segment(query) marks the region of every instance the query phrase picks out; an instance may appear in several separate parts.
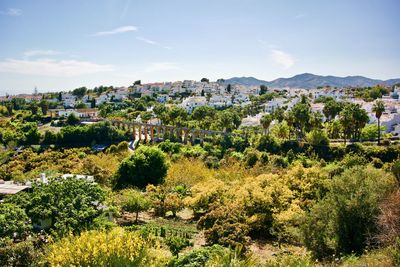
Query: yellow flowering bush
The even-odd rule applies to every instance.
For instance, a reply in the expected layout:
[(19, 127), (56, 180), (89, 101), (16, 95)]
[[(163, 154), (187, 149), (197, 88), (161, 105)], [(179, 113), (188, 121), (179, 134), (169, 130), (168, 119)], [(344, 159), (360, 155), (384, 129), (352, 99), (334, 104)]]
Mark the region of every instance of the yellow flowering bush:
[(45, 261), (45, 265), (56, 266), (157, 266), (166, 259), (161, 255), (156, 255), (157, 251), (153, 248), (149, 247), (148, 242), (141, 237), (138, 232), (130, 232), (120, 228), (115, 228), (109, 232), (101, 231), (88, 231), (83, 233), (79, 236), (73, 236), (65, 238), (51, 245), (50, 246)]

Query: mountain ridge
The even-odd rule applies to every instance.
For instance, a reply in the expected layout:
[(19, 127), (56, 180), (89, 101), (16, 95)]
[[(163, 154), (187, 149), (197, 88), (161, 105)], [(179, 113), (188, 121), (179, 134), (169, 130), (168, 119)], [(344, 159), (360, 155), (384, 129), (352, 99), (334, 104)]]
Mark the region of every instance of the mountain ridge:
[(227, 84), (235, 84), (251, 86), (251, 85), (256, 86), (265, 85), (269, 87), (276, 88), (282, 88), (286, 87), (293, 88), (302, 88), (309, 89), (316, 88), (320, 86), (343, 87), (363, 87), (374, 86), (379, 84), (391, 86), (395, 84), (400, 83), (400, 78), (390, 79), (387, 80), (373, 79), (359, 75), (342, 77), (329, 75), (325, 76), (321, 75), (317, 75), (310, 73), (303, 73), (287, 78), (280, 78), (270, 81), (261, 80), (254, 77), (233, 77), (225, 80), (224, 83)]

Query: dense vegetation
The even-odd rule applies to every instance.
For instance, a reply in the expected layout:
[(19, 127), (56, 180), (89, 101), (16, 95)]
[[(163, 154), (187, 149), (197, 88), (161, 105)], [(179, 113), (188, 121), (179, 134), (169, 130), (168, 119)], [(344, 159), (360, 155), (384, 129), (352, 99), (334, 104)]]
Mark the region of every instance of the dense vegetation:
[[(384, 140), (381, 145), (371, 142), (344, 144), (344, 140), (332, 142), (333, 138), (357, 140), (372, 136), (374, 141), (377, 128), (368, 129), (364, 112), (356, 105), (325, 99), (328, 122), (322, 123), (320, 115), (311, 112), (309, 101), (305, 97), (289, 111), (278, 109), (272, 114), (263, 117), (259, 128), (238, 128), (241, 120), (241, 112), (248, 114), (258, 113), (260, 106), (276, 93), (266, 93), (251, 100), (253, 105), (240, 109), (217, 110), (207, 107), (196, 108), (191, 115), (177, 107), (155, 106), (154, 111), (163, 123), (222, 130), (236, 134), (207, 137), (203, 144), (182, 144), (167, 136), (158, 144), (141, 144), (133, 151), (128, 148), (129, 132), (104, 122), (88, 125), (81, 125), (67, 119), (52, 123), (52, 128), (43, 130), (42, 124), (46, 117), (33, 107), (5, 108), (1, 120), (0, 179), (22, 182), (33, 181), (32, 189), (12, 196), (4, 196), (0, 205), (0, 265), (5, 266), (220, 266), (315, 266), (319, 264), (349, 266), (395, 266), (400, 264), (400, 158), (400, 145)], [(134, 99), (124, 107), (105, 106), (100, 109), (110, 118), (121, 116), (127, 119), (143, 113), (154, 100), (150, 98)], [(67, 173), (94, 176), (95, 183), (78, 177), (62, 178)], [(109, 147), (101, 153), (91, 148), (96, 144), (104, 144)], [(37, 181), (40, 173), (47, 173), (48, 183)], [(81, 89), (73, 93), (80, 95), (85, 90)]]

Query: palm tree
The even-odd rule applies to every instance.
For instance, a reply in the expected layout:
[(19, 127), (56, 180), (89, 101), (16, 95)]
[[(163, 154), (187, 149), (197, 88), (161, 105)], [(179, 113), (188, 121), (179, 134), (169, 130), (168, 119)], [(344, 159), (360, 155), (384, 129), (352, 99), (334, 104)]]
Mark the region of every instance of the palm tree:
[(383, 101), (379, 100), (375, 102), (372, 108), (372, 111), (375, 112), (375, 115), (377, 119), (378, 123), (378, 144), (380, 144), (380, 133), (381, 135), (380, 126), (380, 120), (381, 116), (385, 110), (385, 106)]
[(266, 114), (261, 117), (260, 122), (264, 130), (264, 134), (267, 135), (268, 131), (268, 129), (272, 121), (273, 120), (272, 115), (268, 114)]

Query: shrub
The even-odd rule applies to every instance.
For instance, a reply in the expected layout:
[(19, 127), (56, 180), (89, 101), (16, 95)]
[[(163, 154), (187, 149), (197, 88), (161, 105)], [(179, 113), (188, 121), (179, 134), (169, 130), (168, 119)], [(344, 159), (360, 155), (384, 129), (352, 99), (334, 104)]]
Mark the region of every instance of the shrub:
[(267, 164), (269, 162), (269, 158), (268, 153), (264, 152), (261, 152), (260, 157), (260, 162), (263, 164)]
[(0, 240), (0, 266), (8, 267), (15, 266), (39, 266), (38, 262), (41, 257), (43, 253), (43, 245), (42, 241), (31, 238), (24, 241), (16, 243), (9, 239), (4, 239)]
[(400, 160), (396, 160), (393, 164), (391, 168), (391, 171), (397, 180), (397, 181), (400, 186)]
[(243, 246), (247, 244), (248, 240), (249, 227), (246, 223), (246, 217), (244, 212), (240, 207), (233, 204), (223, 205), (220, 203), (214, 203), (208, 212), (200, 218), (197, 224), (200, 229), (204, 229), (204, 234), (208, 245), (217, 244), (229, 247)]
[(163, 152), (171, 154), (175, 154), (179, 153), (182, 147), (182, 144), (178, 143), (171, 142), (170, 140), (166, 140), (166, 141), (160, 143), (158, 146)]
[(188, 239), (178, 236), (170, 236), (165, 239), (165, 242), (169, 248), (171, 252), (174, 256), (178, 256), (180, 251), (181, 251), (185, 248), (192, 245), (192, 243)]
[(119, 152), (123, 152), (127, 151), (129, 147), (129, 143), (127, 141), (123, 141), (119, 143), (117, 147), (117, 151)]
[(261, 136), (256, 144), (256, 146), (257, 150), (262, 151), (273, 153), (275, 153), (279, 151), (280, 147), (278, 143), (275, 138), (269, 135), (264, 135), (262, 136)]
[(394, 245), (400, 240), (396, 240), (400, 237), (400, 189), (397, 189), (388, 196), (380, 205), (380, 213), (378, 217), (379, 235), (378, 233), (377, 237), (379, 241), (384, 244)]
[(185, 254), (171, 260), (168, 265), (170, 267), (204, 267), (212, 256), (220, 251), (224, 251), (228, 250), (218, 245), (212, 245), (214, 246), (203, 247), (196, 249), (193, 250)]
[(388, 191), (394, 186), (394, 178), (381, 170), (377, 170), (370, 166), (365, 168), (359, 166), (344, 171), (342, 175), (338, 176), (333, 179), (332, 188), (325, 198), (313, 207), (303, 227), (304, 239), (305, 245), (312, 251), (314, 256), (318, 258), (322, 258), (333, 252), (337, 254), (342, 253), (346, 254), (355, 253), (362, 253), (363, 249), (368, 245), (370, 237), (377, 232), (376, 218), (379, 213), (379, 203)]
[(0, 204), (0, 238), (7, 237), (13, 237), (14, 233), (20, 235), (27, 232), (31, 229), (31, 225), (28, 217), (23, 209), (13, 204), (6, 203), (4, 204)]
[(7, 200), (16, 203), (23, 207), (32, 221), (39, 228), (49, 228), (57, 235), (62, 236), (71, 232), (76, 233), (81, 231), (90, 227), (94, 219), (102, 214), (101, 204), (105, 201), (105, 192), (96, 184), (88, 182), (82, 179), (72, 178), (63, 179), (62, 177), (50, 180), (48, 184), (34, 184), (32, 188), (32, 193), (19, 194)]
[(125, 231), (121, 228), (116, 228), (108, 232), (102, 231), (94, 231), (84, 232), (79, 236), (73, 236), (65, 238), (49, 246), (49, 251), (45, 259), (46, 265), (55, 266), (142, 266), (155, 265), (160, 264), (159, 260), (155, 256), (150, 254), (148, 242), (140, 237), (139, 233)]
[(323, 131), (319, 129), (315, 130), (313, 130), (306, 134), (306, 138), (307, 142), (313, 146), (328, 146), (329, 144), (329, 139), (326, 133)]
[(156, 185), (162, 183), (167, 173), (168, 166), (166, 160), (165, 154), (157, 147), (140, 146), (131, 156), (122, 161), (115, 175), (114, 181), (115, 183), (114, 188), (122, 188), (130, 186), (135, 186), (139, 188), (145, 188), (147, 184), (152, 184)]
[(273, 156), (275, 157), (270, 157), (272, 158), (272, 162), (274, 166), (278, 167), (285, 168), (288, 166), (288, 162), (285, 157), (279, 156)]
[(245, 155), (244, 159), (246, 166), (251, 167), (252, 167), (257, 163), (258, 159), (258, 154), (256, 150), (254, 149), (249, 148), (245, 150)]

